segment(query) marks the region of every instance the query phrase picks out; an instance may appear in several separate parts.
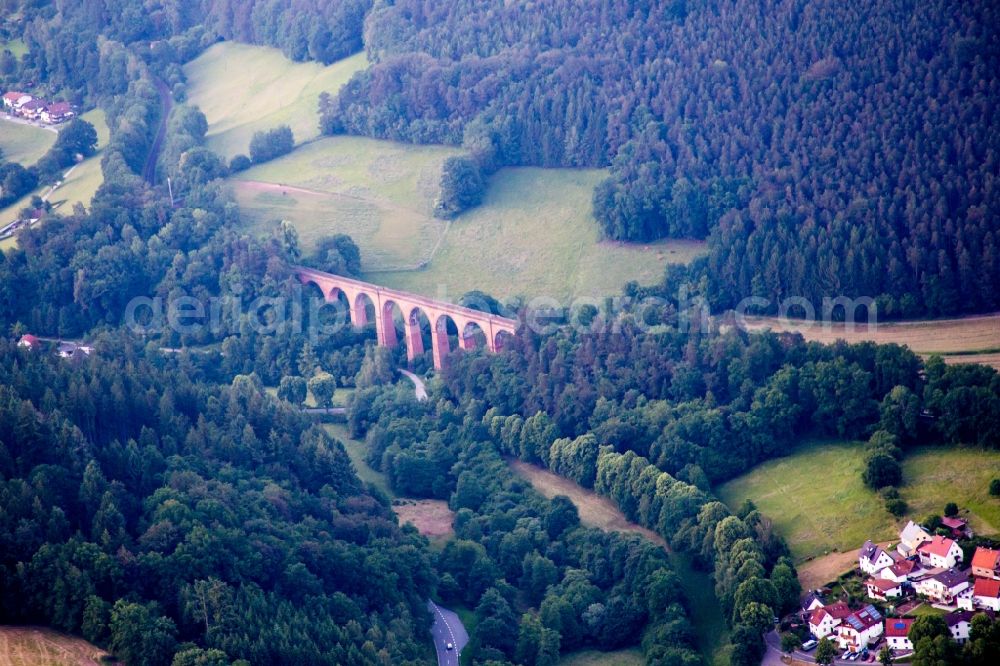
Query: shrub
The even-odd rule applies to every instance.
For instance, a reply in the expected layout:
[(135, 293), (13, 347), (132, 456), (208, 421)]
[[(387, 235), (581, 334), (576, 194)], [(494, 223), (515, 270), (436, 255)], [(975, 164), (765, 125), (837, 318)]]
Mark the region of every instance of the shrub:
[(908, 506), (904, 500), (897, 498), (887, 499), (885, 503), (886, 510), (895, 517), (902, 517), (906, 513)]
[(990, 495), (995, 496), (1000, 496), (1000, 478), (996, 478), (991, 481), (989, 487), (989, 491)]
[(240, 154), (233, 157), (229, 164), (229, 168), (232, 173), (236, 173), (244, 171), (248, 169), (252, 166), (252, 161), (247, 155)]
[(271, 130), (255, 132), (249, 145), (250, 158), (254, 164), (263, 163), (289, 153), (294, 147), (294, 138), (291, 128), (285, 124)]

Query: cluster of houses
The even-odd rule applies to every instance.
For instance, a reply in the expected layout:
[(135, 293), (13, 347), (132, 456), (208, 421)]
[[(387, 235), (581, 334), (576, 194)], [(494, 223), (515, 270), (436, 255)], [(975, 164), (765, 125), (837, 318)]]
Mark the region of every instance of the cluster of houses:
[[(92, 346), (85, 345), (70, 341), (59, 341), (56, 345), (56, 354), (61, 358), (77, 361), (82, 360), (91, 354), (93, 350)], [(39, 351), (42, 347), (43, 341), (34, 335), (26, 334), (19, 339), (17, 346), (28, 351)]]
[[(1000, 550), (978, 546), (969, 566), (965, 566), (963, 551), (955, 538), (973, 536), (964, 520), (946, 517), (941, 523), (952, 536), (933, 535), (911, 520), (900, 534), (899, 544), (892, 551), (867, 540), (859, 552), (858, 562), (861, 572), (867, 576), (864, 585), (869, 599), (898, 604), (912, 597), (925, 601), (946, 612), (945, 619), (954, 639), (960, 643), (968, 639), (971, 618), (983, 612), (993, 618), (1000, 612)], [(817, 596), (809, 595), (803, 604), (811, 633), (817, 638), (832, 637), (842, 649), (855, 652), (878, 642), (883, 635), (889, 647), (898, 652), (913, 651), (913, 646), (907, 635), (914, 620), (906, 618), (883, 618), (873, 604), (854, 610), (842, 601), (827, 605)]]
[(17, 91), (9, 91), (3, 95), (2, 99), (4, 108), (9, 114), (32, 121), (38, 121), (49, 124), (58, 124), (70, 119), (77, 114), (71, 104), (64, 102), (53, 102), (38, 98), (26, 93)]

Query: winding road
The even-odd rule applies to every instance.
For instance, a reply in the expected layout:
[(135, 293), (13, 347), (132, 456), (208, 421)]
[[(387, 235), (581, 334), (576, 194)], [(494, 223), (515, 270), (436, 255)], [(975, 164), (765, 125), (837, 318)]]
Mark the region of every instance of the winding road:
[(401, 368), (398, 370), (414, 384), (416, 397), (418, 401), (424, 401), (428, 399), (428, 395), (425, 384), (421, 378), (415, 374), (407, 370)]
[[(433, 616), (433, 622), (431, 630), (437, 654), (438, 666), (458, 666), (460, 662), (460, 654), (469, 641), (469, 637), (462, 623), (456, 613), (440, 606), (429, 600), (428, 607)], [(449, 643), (454, 647), (450, 650), (446, 649)]]

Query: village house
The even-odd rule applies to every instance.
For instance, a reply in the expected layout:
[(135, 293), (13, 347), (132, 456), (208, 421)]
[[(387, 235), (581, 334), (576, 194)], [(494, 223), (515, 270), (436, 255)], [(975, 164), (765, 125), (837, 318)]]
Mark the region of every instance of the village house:
[(961, 562), (963, 555), (960, 547), (954, 540), (939, 536), (934, 536), (932, 540), (922, 543), (916, 550), (923, 565), (931, 567), (951, 569)]
[(922, 527), (911, 520), (900, 533), (900, 542), (897, 546), (897, 551), (904, 557), (910, 557), (916, 554), (917, 548), (923, 543), (931, 540), (932, 536)]
[(16, 91), (9, 91), (3, 95), (3, 105), (8, 111), (12, 112), (20, 108), (21, 104), (31, 101), (32, 97), (22, 92)]
[(883, 569), (879, 572), (880, 577), (899, 583), (907, 582), (913, 578), (919, 576), (923, 571), (915, 560), (901, 559), (891, 566)]
[(877, 609), (870, 604), (861, 609), (852, 613), (845, 618), (837, 628), (836, 638), (841, 649), (857, 652), (875, 642), (883, 632), (883, 618)]
[(29, 334), (24, 334), (19, 340), (17, 344), (18, 348), (24, 348), (33, 351), (38, 349), (40, 345), (40, 341), (36, 336)]
[(41, 113), (40, 117), (42, 121), (51, 124), (57, 124), (65, 121), (74, 116), (75, 114), (71, 105), (65, 102), (57, 102), (47, 106)]
[(802, 600), (800, 606), (802, 613), (806, 615), (806, 616), (816, 609), (824, 607), (824, 601), (814, 592), (809, 592)]
[(968, 641), (970, 634), (971, 622), (972, 618), (981, 613), (966, 610), (945, 614), (945, 621), (954, 640), (961, 645)]
[(991, 610), (995, 612), (1000, 612), (1000, 581), (991, 579), (981, 578), (976, 578), (973, 588), (973, 595), (972, 602), (974, 607)]
[(941, 521), (943, 526), (951, 531), (952, 536), (957, 539), (960, 538), (971, 538), (973, 535), (972, 530), (970, 529), (966, 520), (956, 517), (943, 517)]
[(956, 605), (959, 610), (973, 610), (974, 608), (973, 600), (974, 588), (972, 586), (962, 591), (956, 598)]
[(909, 636), (909, 632), (914, 620), (909, 618), (888, 618), (885, 622), (885, 627), (884, 631), (887, 643), (891, 650), (903, 652), (912, 652), (914, 648)]
[(990, 578), (996, 580), (1000, 580), (1000, 550), (991, 549), (979, 546), (976, 550), (971, 561), (971, 568), (973, 576), (984, 578)]
[(40, 99), (33, 99), (21, 105), (17, 110), (22, 117), (31, 120), (39, 120), (42, 112), (46, 109), (46, 103)]
[(902, 587), (902, 583), (886, 578), (870, 578), (865, 583), (868, 595), (870, 598), (883, 601), (890, 598), (896, 598), (902, 596), (903, 592)]
[(948, 569), (918, 581), (914, 584), (914, 588), (917, 593), (926, 597), (937, 603), (949, 605), (955, 604), (956, 598), (960, 593), (969, 588), (970, 584), (967, 571), (960, 571), (956, 569)]
[(812, 612), (808, 622), (811, 634), (818, 639), (829, 636), (844, 619), (852, 614), (852, 612), (845, 602), (837, 602), (832, 604), (818, 608)]
[(866, 574), (873, 575), (885, 568), (893, 565), (895, 561), (892, 556), (880, 547), (868, 539), (859, 552), (859, 567)]

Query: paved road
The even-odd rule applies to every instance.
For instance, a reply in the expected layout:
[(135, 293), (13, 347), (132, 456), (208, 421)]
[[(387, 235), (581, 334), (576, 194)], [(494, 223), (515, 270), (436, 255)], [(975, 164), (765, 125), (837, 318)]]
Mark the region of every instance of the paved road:
[(416, 396), (419, 401), (423, 401), (428, 399), (428, 395), (425, 384), (421, 378), (415, 374), (407, 370), (400, 368), (400, 372), (414, 383)]
[[(436, 604), (429, 600), (428, 607), (433, 616), (433, 622), (431, 630), (437, 654), (438, 666), (458, 666), (461, 651), (467, 645), (469, 638), (463, 624), (455, 613)], [(449, 651), (446, 645), (450, 642), (455, 647)]]
[[(781, 659), (782, 653), (780, 645), (780, 637), (777, 632), (772, 630), (765, 635), (766, 650), (762, 660), (762, 666), (785, 666)], [(834, 664), (838, 666), (877, 666), (878, 662), (864, 662), (859, 659), (854, 661), (840, 659), (839, 655), (844, 652), (838, 649)], [(815, 663), (815, 649), (807, 653), (797, 649), (792, 655), (795, 660), (808, 663)], [(877, 646), (874, 650), (876, 655), (881, 646)]]

